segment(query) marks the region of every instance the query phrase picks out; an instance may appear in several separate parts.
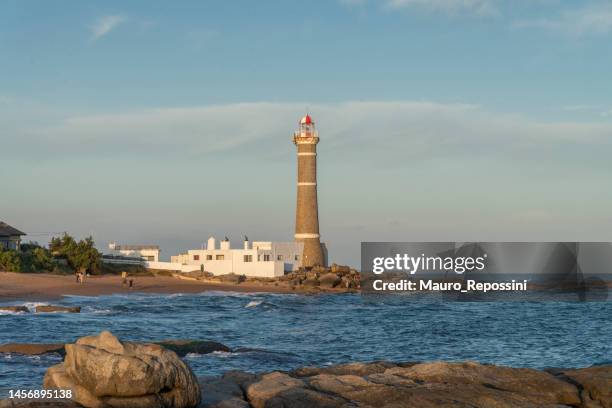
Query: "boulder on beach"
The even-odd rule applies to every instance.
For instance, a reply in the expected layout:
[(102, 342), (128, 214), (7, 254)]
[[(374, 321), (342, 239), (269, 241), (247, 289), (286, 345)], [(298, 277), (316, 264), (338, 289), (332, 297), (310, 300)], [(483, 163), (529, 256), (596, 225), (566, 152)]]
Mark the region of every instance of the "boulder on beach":
[(187, 364), (182, 361), (174, 352), (166, 349), (160, 345), (120, 341), (107, 330), (96, 336), (83, 337), (74, 344), (65, 344), (66, 354), (64, 362), (49, 368), (45, 376), (43, 386), (48, 389), (72, 389), (74, 401), (88, 408), (105, 408), (109, 407), (126, 408), (193, 408), (198, 406), (200, 399), (200, 389), (196, 378)]
[(38, 313), (59, 312), (72, 313), (80, 313), (82, 307), (78, 306), (73, 306), (75, 307), (69, 306), (47, 305), (40, 305), (35, 307), (35, 312)]
[(334, 273), (325, 273), (320, 276), (319, 279), (320, 286), (332, 288), (338, 286), (341, 282), (341, 278), (337, 275)]
[(555, 373), (523, 368), (510, 368), (469, 362), (457, 363), (438, 362), (424, 363), (407, 363), (375, 362), (371, 363), (352, 363), (321, 368), (305, 367), (288, 373), (276, 372), (259, 375), (237, 372), (217, 378), (206, 378), (200, 379), (209, 398), (203, 398), (202, 407), (322, 407), (413, 407), (417, 408), (452, 407), (489, 407), (532, 408), (539, 407), (612, 408), (612, 366), (603, 366), (574, 370), (559, 370)]
[(41, 343), (30, 344), (22, 343), (7, 343), (9, 344), (0, 345), (0, 353), (13, 353), (25, 355), (39, 355), (49, 353), (55, 353), (59, 354), (63, 356), (65, 354), (64, 345), (63, 343), (51, 343), (47, 344)]

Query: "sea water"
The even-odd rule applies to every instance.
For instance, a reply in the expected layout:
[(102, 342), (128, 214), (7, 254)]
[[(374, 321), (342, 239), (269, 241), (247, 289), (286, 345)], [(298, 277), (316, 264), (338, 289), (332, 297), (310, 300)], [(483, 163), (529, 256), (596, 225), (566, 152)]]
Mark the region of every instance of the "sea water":
[[(0, 312), (0, 343), (50, 343), (73, 342), (80, 337), (110, 330), (121, 339), (139, 341), (158, 341), (166, 339), (197, 339), (218, 341), (232, 348), (233, 352), (215, 352), (207, 355), (189, 354), (185, 358), (198, 376), (215, 375), (234, 369), (256, 372), (291, 369), (308, 365), (320, 366), (355, 361), (390, 360), (396, 361), (469, 360), (518, 367), (583, 367), (612, 362), (612, 302), (455, 302), (442, 300), (393, 298), (373, 301), (358, 294), (315, 295), (206, 292), (201, 294), (150, 295), (137, 293), (95, 297), (69, 296), (51, 304), (82, 306), (81, 314), (59, 313), (20, 313)], [(58, 355), (26, 356), (0, 353), (0, 397), (5, 397), (8, 389), (38, 389), (47, 367), (62, 361)], [(3, 305), (24, 305), (26, 302), (2, 302)]]

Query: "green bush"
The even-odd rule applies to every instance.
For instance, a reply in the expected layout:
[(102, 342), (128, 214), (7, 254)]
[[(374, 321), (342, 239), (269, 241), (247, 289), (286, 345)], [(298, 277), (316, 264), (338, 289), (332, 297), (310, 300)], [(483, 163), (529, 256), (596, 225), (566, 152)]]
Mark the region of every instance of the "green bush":
[(6, 250), (0, 251), (0, 269), (7, 271), (20, 272), (47, 272), (54, 271), (57, 266), (49, 250), (40, 246), (35, 243), (22, 244), (20, 251), (12, 250)]
[(62, 237), (52, 239), (49, 245), (49, 249), (54, 256), (66, 259), (68, 265), (76, 271), (83, 271), (95, 274), (99, 272), (101, 268), (101, 264), (102, 254), (95, 248), (95, 244), (92, 237), (88, 237), (85, 239), (77, 242), (74, 238), (65, 233)]
[(4, 250), (0, 249), (0, 269), (5, 271), (18, 272), (24, 272), (24, 267), (22, 257), (20, 253), (14, 250)]

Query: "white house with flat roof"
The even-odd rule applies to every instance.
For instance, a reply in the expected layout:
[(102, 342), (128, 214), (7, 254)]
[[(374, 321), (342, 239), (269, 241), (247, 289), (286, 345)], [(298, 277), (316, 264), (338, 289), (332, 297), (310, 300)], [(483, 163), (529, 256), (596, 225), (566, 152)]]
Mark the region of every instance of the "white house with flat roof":
[(113, 255), (117, 255), (126, 257), (130, 257), (139, 258), (145, 261), (155, 262), (159, 262), (160, 248), (156, 245), (120, 245), (115, 242), (111, 242), (108, 246)]
[[(295, 271), (301, 266), (303, 247), (303, 242), (288, 242), (250, 241), (245, 237), (242, 248), (231, 248), (230, 240), (226, 238), (217, 244), (215, 237), (210, 237), (207, 242), (206, 248), (189, 250), (185, 253), (171, 257), (171, 264), (180, 265), (182, 270), (195, 269), (202, 269), (215, 275), (234, 274), (256, 277), (275, 277), (282, 276), (287, 272)], [(155, 268), (155, 264), (149, 263), (149, 267)]]

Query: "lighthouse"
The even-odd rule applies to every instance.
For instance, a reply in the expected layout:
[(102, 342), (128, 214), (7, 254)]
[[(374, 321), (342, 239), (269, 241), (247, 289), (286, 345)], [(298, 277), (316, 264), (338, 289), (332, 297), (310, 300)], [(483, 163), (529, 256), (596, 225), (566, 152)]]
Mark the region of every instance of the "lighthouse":
[(294, 133), (293, 140), (297, 148), (297, 160), (298, 164), (297, 181), (296, 223), (294, 241), (303, 242), (302, 266), (311, 267), (316, 265), (325, 266), (325, 260), (319, 234), (317, 191), (317, 146), (319, 139), (314, 122), (308, 114), (300, 120), (298, 130)]

